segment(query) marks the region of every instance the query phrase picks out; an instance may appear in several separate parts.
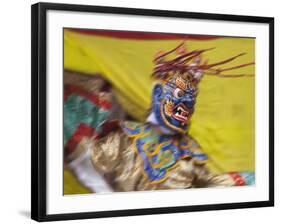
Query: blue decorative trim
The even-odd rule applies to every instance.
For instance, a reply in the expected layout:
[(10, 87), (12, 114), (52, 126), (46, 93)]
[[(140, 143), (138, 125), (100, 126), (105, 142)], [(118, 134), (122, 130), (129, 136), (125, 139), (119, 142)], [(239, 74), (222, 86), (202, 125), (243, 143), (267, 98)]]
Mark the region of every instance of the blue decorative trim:
[[(121, 125), (122, 130), (130, 137), (134, 139), (134, 145), (138, 154), (139, 154), (143, 161), (143, 166), (144, 172), (152, 183), (158, 183), (164, 181), (168, 174), (170, 169), (174, 167), (177, 163), (180, 160), (187, 157), (192, 157), (199, 161), (204, 162), (208, 158), (206, 154), (192, 152), (192, 148), (188, 147), (188, 138), (183, 138), (179, 139), (178, 136), (172, 135), (165, 135), (155, 129), (152, 125), (148, 124), (142, 124), (135, 122), (122, 122)], [(198, 148), (198, 145), (194, 146)]]

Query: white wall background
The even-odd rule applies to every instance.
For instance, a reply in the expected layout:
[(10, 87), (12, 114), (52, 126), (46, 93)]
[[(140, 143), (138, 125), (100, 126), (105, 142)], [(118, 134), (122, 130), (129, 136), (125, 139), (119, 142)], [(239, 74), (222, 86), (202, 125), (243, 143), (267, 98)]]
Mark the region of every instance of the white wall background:
[[(0, 141), (0, 209), (0, 223), (34, 223), (30, 218), (30, 142), (30, 20), (30, 6), (37, 1), (15, 0), (11, 1), (1, 2), (0, 13), (0, 60)], [(90, 220), (79, 220), (59, 223), (98, 223), (102, 224), (117, 223), (127, 224), (132, 223), (190, 223), (198, 224), (203, 223), (231, 224), (244, 223), (278, 223), (281, 217), (281, 199), (280, 194), (281, 180), (280, 176), (281, 138), (277, 135), (280, 133), (281, 123), (279, 115), (281, 111), (281, 89), (277, 89), (281, 83), (280, 72), (280, 41), (281, 36), (280, 25), (280, 7), (278, 0), (257, 1), (235, 0), (230, 1), (222, 0), (173, 0), (169, 1), (159, 0), (121, 0), (117, 1), (111, 0), (59, 0), (63, 3), (69, 3), (127, 7), (178, 10), (200, 12), (234, 14), (275, 17), (275, 55), (276, 59), (275, 74), (275, 115), (275, 132), (276, 184), (276, 206), (272, 208), (243, 209), (219, 211), (201, 212), (177, 214), (113, 218)]]

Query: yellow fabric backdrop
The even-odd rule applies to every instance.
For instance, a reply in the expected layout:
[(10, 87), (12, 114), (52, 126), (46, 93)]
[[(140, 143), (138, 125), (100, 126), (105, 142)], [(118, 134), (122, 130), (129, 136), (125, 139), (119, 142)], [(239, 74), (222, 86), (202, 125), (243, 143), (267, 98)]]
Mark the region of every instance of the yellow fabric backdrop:
[[(210, 157), (209, 165), (211, 169), (217, 172), (255, 170), (255, 77), (224, 78), (205, 76), (201, 82), (191, 126), (190, 133), (201, 145), (203, 149)], [(145, 113), (151, 102), (150, 96), (152, 88), (151, 72), (153, 67), (152, 60), (156, 52), (160, 50), (170, 50), (179, 44), (182, 40), (143, 40), (125, 39), (97, 36), (78, 33), (68, 30), (64, 30), (64, 68), (89, 74), (101, 74), (114, 85), (117, 98), (128, 113), (137, 120), (144, 121)], [(204, 57), (209, 59), (210, 64), (244, 52), (248, 54), (224, 66), (229, 67), (249, 62), (255, 61), (255, 38), (237, 38), (223, 37), (215, 40), (187, 40), (186, 45), (189, 50), (217, 47), (213, 50), (205, 53)], [(254, 66), (245, 67), (230, 72), (237, 74), (243, 73), (254, 74)]]

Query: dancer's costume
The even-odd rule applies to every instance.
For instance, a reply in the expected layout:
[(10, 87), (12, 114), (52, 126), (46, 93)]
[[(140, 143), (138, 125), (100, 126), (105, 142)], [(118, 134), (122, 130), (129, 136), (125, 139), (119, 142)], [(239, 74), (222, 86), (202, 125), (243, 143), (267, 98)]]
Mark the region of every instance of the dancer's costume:
[[(254, 185), (255, 177), (253, 172), (233, 172), (221, 174), (215, 174), (209, 171), (206, 165), (208, 157), (201, 149), (199, 144), (188, 133), (190, 119), (194, 111), (195, 102), (198, 91), (198, 85), (204, 74), (210, 74), (218, 76), (224, 76), (223, 69), (215, 69), (218, 65), (230, 62), (241, 55), (213, 64), (202, 63), (201, 56), (206, 50), (201, 50), (188, 52), (184, 52), (184, 43), (167, 53), (159, 53), (154, 60), (155, 66), (152, 77), (154, 81), (154, 85), (150, 112), (145, 123), (141, 123), (133, 121), (124, 121), (121, 114), (117, 118), (113, 112), (111, 94), (105, 88), (103, 83), (97, 79), (91, 82), (75, 82), (76, 86), (65, 84), (65, 102), (64, 111), (65, 123), (64, 128), (65, 136), (66, 160), (69, 166), (84, 185), (94, 192), (119, 191), (137, 191), (163, 189), (178, 189), (202, 187)], [(173, 59), (165, 59), (174, 52), (179, 52)], [(249, 64), (236, 66), (240, 68)], [(232, 67), (227, 70), (236, 69)]]

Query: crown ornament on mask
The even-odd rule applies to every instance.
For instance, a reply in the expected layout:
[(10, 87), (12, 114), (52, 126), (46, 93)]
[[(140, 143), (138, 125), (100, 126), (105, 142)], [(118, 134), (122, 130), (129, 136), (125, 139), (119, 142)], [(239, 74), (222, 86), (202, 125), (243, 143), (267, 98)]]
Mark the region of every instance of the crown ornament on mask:
[(177, 78), (176, 76), (176, 81), (175, 81), (177, 86), (182, 89), (185, 90), (187, 90), (188, 86), (185, 80), (180, 76), (178, 76)]
[[(225, 72), (252, 65), (254, 65), (254, 62), (251, 62), (231, 67), (225, 68), (220, 68), (219, 66), (229, 63), (242, 56), (246, 53), (241, 53), (235, 56), (210, 64), (206, 59), (203, 63), (202, 57), (203, 53), (213, 50), (214, 48), (203, 49), (199, 50), (187, 51), (185, 41), (175, 48), (167, 52), (160, 51), (156, 55), (154, 59), (154, 64), (155, 64), (152, 76), (153, 79), (163, 82), (170, 82), (175, 79), (174, 83), (178, 86), (185, 90), (192, 89), (196, 90), (197, 86), (204, 75), (216, 76), (218, 77), (227, 78), (246, 77), (253, 76), (253, 74), (225, 74)], [(174, 54), (174, 58), (170, 57)]]

